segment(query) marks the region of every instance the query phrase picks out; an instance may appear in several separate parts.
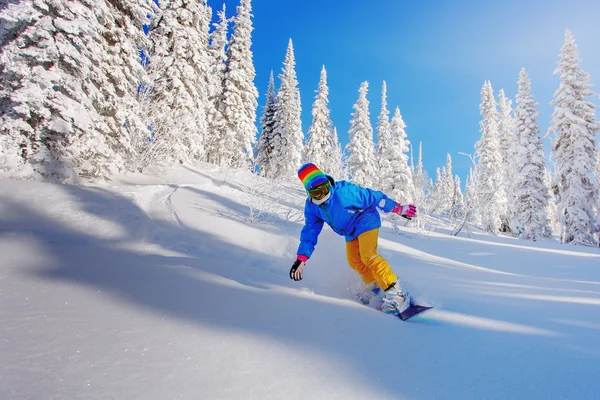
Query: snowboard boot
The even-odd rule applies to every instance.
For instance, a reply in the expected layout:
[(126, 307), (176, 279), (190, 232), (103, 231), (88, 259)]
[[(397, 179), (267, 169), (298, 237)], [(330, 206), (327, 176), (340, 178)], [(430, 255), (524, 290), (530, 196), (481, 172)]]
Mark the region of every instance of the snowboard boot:
[(391, 314), (395, 315), (399, 314), (405, 310), (410, 307), (410, 297), (408, 293), (403, 290), (401, 285), (397, 280), (385, 291), (381, 308), (381, 311), (387, 314)]

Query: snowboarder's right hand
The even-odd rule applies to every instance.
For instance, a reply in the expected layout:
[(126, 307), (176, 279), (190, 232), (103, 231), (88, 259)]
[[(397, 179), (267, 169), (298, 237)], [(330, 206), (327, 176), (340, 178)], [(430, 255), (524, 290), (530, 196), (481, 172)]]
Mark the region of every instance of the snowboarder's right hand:
[(303, 270), (305, 263), (305, 262), (299, 259), (297, 259), (292, 266), (290, 270), (290, 278), (295, 281), (299, 281), (302, 279), (303, 275)]

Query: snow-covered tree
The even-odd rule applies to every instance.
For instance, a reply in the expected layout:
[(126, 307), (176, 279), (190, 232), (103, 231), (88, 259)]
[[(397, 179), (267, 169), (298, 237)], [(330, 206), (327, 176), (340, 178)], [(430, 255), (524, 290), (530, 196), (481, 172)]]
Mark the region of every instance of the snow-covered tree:
[(451, 207), (450, 215), (451, 219), (459, 218), (463, 217), (465, 209), (464, 196), (462, 192), (461, 186), (461, 182), (460, 178), (457, 174), (455, 177), (453, 190), (454, 189)]
[(331, 174), (334, 179), (339, 180), (343, 179), (347, 179), (348, 175), (346, 159), (345, 155), (338, 136), (336, 127), (334, 127), (332, 134), (332, 140), (335, 145), (334, 155), (331, 160), (331, 164), (330, 168), (332, 172)]
[(508, 199), (510, 195), (510, 186), (513, 179), (513, 172), (514, 166), (513, 162), (514, 154), (515, 139), (513, 131), (514, 125), (512, 106), (512, 101), (507, 98), (503, 89), (500, 89), (498, 97), (499, 114), (498, 115), (498, 134), (500, 145), (500, 152), (502, 159), (502, 197), (502, 208), (500, 213), (502, 222), (502, 230), (508, 229), (510, 224), (509, 212), (509, 203)]
[(349, 142), (347, 146), (348, 155), (348, 164), (352, 182), (363, 187), (372, 187), (376, 180), (376, 164), (375, 149), (373, 139), (373, 131), (370, 120), (369, 106), (369, 102), (367, 98), (368, 88), (368, 82), (364, 81), (359, 88), (359, 98), (353, 107), (355, 111), (352, 115), (351, 126), (349, 132)]
[(447, 153), (447, 159), (446, 164), (442, 170), (440, 181), (438, 189), (441, 207), (440, 208), (440, 212), (447, 215), (451, 217), (452, 213), (454, 199), (455, 193), (452, 163), (451, 155)]
[(160, 24), (149, 34), (155, 45), (149, 61), (148, 72), (151, 79), (151, 88), (145, 102), (147, 115), (152, 127), (153, 139), (148, 145), (146, 152), (148, 156), (142, 159), (142, 166), (159, 160), (166, 163), (180, 162), (187, 163), (205, 159), (204, 141), (207, 131), (207, 110), (209, 106), (207, 84), (209, 74), (208, 37), (209, 15), (205, 1), (172, 0), (164, 7)]
[(546, 208), (546, 213), (548, 217), (550, 227), (552, 235), (558, 235), (560, 232), (560, 222), (561, 218), (558, 214), (558, 208), (555, 195), (554, 190), (557, 186), (553, 181), (553, 176), (550, 169), (547, 167), (545, 170), (544, 179), (545, 177), (545, 184), (548, 189), (548, 204)]
[(215, 132), (218, 132), (218, 139), (215, 146), (216, 154), (211, 156), (212, 162), (220, 165), (238, 168), (250, 168), (254, 152), (253, 148), (256, 138), (257, 128), (255, 124), (258, 93), (254, 83), (255, 73), (251, 48), (252, 41), (251, 36), (253, 28), (251, 0), (240, 0), (240, 4), (236, 9), (237, 13), (233, 20), (233, 32), (227, 48), (227, 52), (222, 91), (219, 101), (217, 113), (213, 121)]
[(153, 1), (130, 2), (39, 0), (4, 4), (0, 18), (0, 155), (0, 174), (52, 178), (64, 181), (77, 181), (79, 176), (101, 177), (126, 168), (131, 157), (131, 136), (145, 128), (138, 115), (137, 88), (144, 72), (139, 60), (139, 48), (146, 48), (146, 40), (140, 27), (147, 15), (153, 13)]
[(451, 217), (457, 218), (456, 223), (451, 234), (455, 236), (459, 234), (465, 225), (469, 222), (480, 223), (479, 216), (477, 212), (481, 207), (480, 202), (482, 199), (476, 192), (477, 183), (476, 183), (474, 170), (470, 169), (469, 174), (467, 178), (464, 197), (462, 194), (459, 176), (457, 176), (455, 182), (455, 191), (454, 212)]
[(333, 131), (333, 125), (330, 116), (330, 110), (328, 104), (328, 98), (329, 90), (327, 84), (327, 74), (324, 66), (322, 67), (317, 93), (312, 109), (312, 123), (308, 131), (308, 138), (305, 147), (305, 161), (313, 163), (326, 173), (332, 175), (338, 173), (340, 168), (337, 151), (337, 144), (334, 140)]
[(503, 162), (500, 150), (500, 142), (498, 136), (498, 113), (491, 83), (486, 80), (481, 91), (481, 98), (480, 113), (483, 117), (480, 123), (481, 138), (475, 145), (477, 162), (475, 172), (475, 182), (477, 195), (480, 199), (476, 202), (479, 207), (477, 211), (481, 218), (481, 222), (487, 231), (496, 234), (501, 227), (501, 216), (506, 200), (503, 196), (502, 167)]
[(392, 161), (387, 158), (392, 155), (390, 153), (392, 147), (391, 140), (392, 142), (391, 128), (389, 118), (389, 111), (387, 105), (387, 88), (386, 83), (384, 80), (382, 85), (381, 110), (378, 117), (377, 128), (377, 148), (376, 155), (378, 168), (377, 171), (378, 173), (375, 178), (374, 185), (377, 189), (383, 190), (390, 189), (393, 185), (394, 178), (392, 168)]
[(417, 165), (414, 169), (413, 173), (414, 201), (416, 205), (421, 207), (425, 206), (425, 201), (428, 190), (428, 185), (430, 180), (427, 173), (423, 167), (422, 144), (421, 142), (419, 145), (419, 156)]
[(223, 124), (219, 122), (220, 115), (218, 112), (220, 101), (223, 91), (223, 84), (225, 73), (227, 55), (226, 51), (228, 42), (227, 35), (230, 20), (226, 16), (226, 7), (224, 3), (221, 10), (217, 12), (219, 22), (213, 23), (214, 29), (210, 34), (209, 39), (209, 47), (208, 51), (209, 59), (209, 73), (207, 77), (207, 87), (209, 103), (207, 109), (208, 130), (205, 140), (205, 150), (207, 154), (207, 160), (210, 162), (216, 162), (216, 157), (219, 153), (218, 148), (219, 140), (221, 135), (220, 128)]
[(278, 177), (285, 179), (292, 179), (296, 177), (297, 171), (302, 162), (303, 154), (303, 143), (304, 135), (302, 130), (301, 115), (301, 104), (300, 93), (295, 68), (295, 57), (291, 38), (288, 44), (282, 72), (279, 76), (281, 82), (276, 99), (276, 107), (274, 131), (274, 142), (275, 146), (274, 169)]
[(518, 234), (521, 239), (537, 240), (549, 236), (551, 232), (546, 211), (548, 203), (548, 188), (545, 182), (545, 161), (542, 141), (539, 135), (540, 131), (537, 121), (537, 104), (531, 92), (531, 82), (524, 67), (521, 69), (518, 85), (519, 89), (516, 97), (515, 128), (516, 145), (513, 152), (512, 163), (514, 170), (512, 184), (510, 189), (512, 231)]
[(428, 211), (432, 213), (440, 213), (444, 204), (443, 189), (442, 169), (440, 167), (436, 167), (436, 176), (434, 181), (432, 182), (431, 189), (428, 194), (427, 201)]
[(258, 166), (258, 171), (261, 176), (267, 177), (271, 177), (275, 175), (273, 169), (272, 160), (275, 150), (273, 140), (275, 117), (275, 103), (276, 99), (273, 73), (271, 70), (266, 98), (266, 103), (263, 109), (263, 113), (260, 119), (261, 127), (261, 131), (258, 144), (256, 162)]
[(405, 130), (406, 126), (400, 113), (400, 109), (396, 107), (395, 112), (390, 125), (390, 137), (385, 141), (386, 145), (382, 146), (381, 151), (381, 159), (384, 159), (389, 165), (387, 170), (380, 170), (381, 182), (381, 190), (395, 200), (401, 203), (408, 203), (414, 201), (415, 193), (413, 182), (412, 172), (408, 164), (408, 154), (410, 142), (407, 139)]
[(598, 200), (599, 186), (590, 168), (596, 161), (596, 135), (600, 128), (595, 116), (595, 104), (587, 98), (593, 95), (589, 74), (580, 67), (579, 51), (571, 32), (567, 30), (555, 74), (560, 74), (560, 85), (551, 104), (554, 105), (550, 130), (554, 134), (552, 149), (555, 162), (555, 174), (557, 178), (558, 206), (562, 217), (561, 242), (582, 245), (597, 245), (593, 236), (598, 229), (594, 206)]
[(471, 168), (468, 175), (465, 188), (464, 203), (465, 204), (464, 208), (463, 219), (465, 223), (471, 221), (475, 223), (479, 223), (480, 219), (478, 211), (479, 211), (479, 203), (478, 205), (479, 197), (477, 193), (475, 175), (475, 171)]

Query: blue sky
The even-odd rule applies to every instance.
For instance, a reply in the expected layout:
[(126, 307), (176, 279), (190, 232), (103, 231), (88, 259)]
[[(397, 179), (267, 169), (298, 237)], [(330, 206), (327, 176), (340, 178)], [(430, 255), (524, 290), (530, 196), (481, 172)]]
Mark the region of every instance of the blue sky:
[[(377, 117), (380, 111), (381, 85), (384, 79), (387, 83), (388, 104), (391, 114), (398, 105), (407, 125), (407, 133), (417, 152), (419, 142), (423, 142), (424, 165), (430, 175), (435, 176), (435, 167), (444, 166), (447, 152), (452, 156), (455, 174), (459, 174), (464, 183), (471, 162), (458, 152), (473, 153), (475, 143), (479, 138), (479, 114), (480, 90), (485, 80), (490, 80), (496, 94), (501, 87), (514, 101), (520, 68), (525, 66), (532, 81), (532, 90), (542, 114), (538, 120), (543, 133), (547, 131), (552, 111), (550, 103), (559, 83), (558, 76), (553, 74), (567, 27), (573, 32), (583, 60), (581, 65), (591, 76), (595, 91), (600, 80), (600, 0), (572, 0), (568, 2), (553, 0), (515, 0), (493, 1), (461, 0), (383, 0), (369, 2), (354, 0), (339, 1), (323, 0), (284, 1), (280, 0), (253, 0), (254, 27), (252, 47), (257, 74), (255, 82), (260, 94), (259, 116), (264, 102), (270, 70), (280, 74), (289, 38), (293, 39), (303, 111), (303, 129), (306, 134), (311, 122), (311, 110), (322, 64), (327, 68), (331, 114), (343, 145), (347, 144), (351, 115), (361, 81), (369, 81), (370, 110), (375, 135)], [(239, 2), (227, 0), (227, 15), (232, 17)], [(220, 9), (223, 1), (208, 0), (213, 9)], [(545, 138), (545, 147), (549, 150), (549, 139)]]

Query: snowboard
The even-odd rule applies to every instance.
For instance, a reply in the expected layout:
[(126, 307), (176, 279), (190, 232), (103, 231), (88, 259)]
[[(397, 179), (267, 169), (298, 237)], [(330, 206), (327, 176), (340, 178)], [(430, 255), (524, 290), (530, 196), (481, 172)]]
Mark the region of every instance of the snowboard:
[[(397, 314), (391, 314), (396, 316), (402, 320), (402, 321), (406, 321), (415, 316), (421, 313), (435, 307), (431, 306), (426, 306), (415, 304), (411, 298), (409, 307), (401, 313)], [(362, 304), (371, 307), (381, 311), (381, 303), (377, 306), (370, 305), (370, 297), (366, 297), (361, 293), (356, 294), (356, 300)]]
[(405, 310), (401, 313), (397, 314), (398, 318), (399, 318), (403, 321), (406, 321), (415, 316), (425, 311), (434, 308), (431, 306), (425, 306), (414, 304), (411, 298), (410, 306)]

